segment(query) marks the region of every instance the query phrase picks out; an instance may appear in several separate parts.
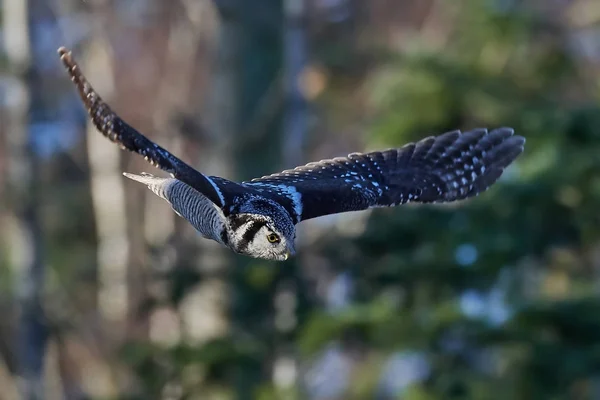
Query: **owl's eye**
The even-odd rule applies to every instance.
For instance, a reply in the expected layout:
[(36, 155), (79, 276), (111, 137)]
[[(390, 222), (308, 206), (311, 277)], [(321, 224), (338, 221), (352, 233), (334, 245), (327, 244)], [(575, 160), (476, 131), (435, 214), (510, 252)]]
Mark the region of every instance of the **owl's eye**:
[(267, 234), (267, 238), (270, 243), (278, 243), (280, 240), (279, 236), (277, 234), (273, 233), (272, 233), (268, 235)]

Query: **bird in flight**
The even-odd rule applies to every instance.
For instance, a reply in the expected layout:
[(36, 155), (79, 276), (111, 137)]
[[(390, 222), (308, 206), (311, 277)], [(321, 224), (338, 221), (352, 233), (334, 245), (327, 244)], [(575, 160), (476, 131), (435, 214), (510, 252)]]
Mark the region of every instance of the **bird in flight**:
[(285, 171), (239, 183), (219, 177), (204, 175), (146, 137), (121, 119), (101, 98), (86, 79), (70, 51), (62, 47), (57, 51), (95, 126), (100, 133), (123, 148), (141, 155), (150, 163), (170, 174), (170, 179), (143, 173), (139, 175), (124, 173), (126, 177), (144, 184), (157, 195), (169, 202), (176, 213), (190, 222), (203, 237), (217, 241), (237, 253), (256, 258), (283, 261), (295, 254), (296, 225), (302, 221), (326, 215), (382, 207), (389, 207), (412, 202), (425, 203), (453, 202), (475, 196), (489, 188), (501, 175), (504, 169), (524, 151), (525, 138), (515, 135), (512, 128), (476, 129), (462, 133), (458, 130), (426, 138), (399, 148), (367, 153), (353, 153), (347, 156), (313, 162)]

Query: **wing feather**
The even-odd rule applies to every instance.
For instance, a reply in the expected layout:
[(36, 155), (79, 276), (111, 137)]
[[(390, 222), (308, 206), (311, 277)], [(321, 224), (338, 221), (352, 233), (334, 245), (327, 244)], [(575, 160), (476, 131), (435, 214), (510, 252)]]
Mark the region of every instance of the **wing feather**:
[(62, 61), (78, 90), (80, 96), (95, 126), (103, 135), (123, 148), (141, 155), (151, 164), (169, 173), (175, 178), (185, 183), (204, 195), (212, 202), (221, 208), (225, 208), (230, 200), (227, 195), (231, 190), (242, 190), (241, 186), (221, 178), (205, 176), (163, 148), (153, 142), (121, 119), (102, 99), (83, 75), (79, 66), (73, 58), (70, 51), (61, 46), (58, 52)]
[[(416, 143), (409, 143), (401, 148), (367, 153), (353, 153), (348, 156), (314, 162), (278, 173), (244, 182), (245, 186), (255, 188), (278, 199), (296, 218), (296, 222), (324, 215), (366, 209), (372, 207), (386, 207), (411, 202), (429, 203), (436, 202), (450, 202), (474, 196), (488, 189), (500, 176), (505, 168), (515, 160), (524, 148), (525, 138), (514, 135), (512, 128), (499, 128), (489, 132), (485, 129), (475, 129), (467, 132), (451, 131), (436, 137), (428, 137)], [(290, 199), (289, 193), (295, 193), (295, 203)]]

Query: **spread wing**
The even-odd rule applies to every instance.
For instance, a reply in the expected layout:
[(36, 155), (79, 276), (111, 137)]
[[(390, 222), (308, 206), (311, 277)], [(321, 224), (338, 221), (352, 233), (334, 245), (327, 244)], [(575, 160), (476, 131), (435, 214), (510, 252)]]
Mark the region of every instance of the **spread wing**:
[(501, 175), (504, 169), (524, 150), (525, 138), (514, 135), (512, 128), (499, 128), (488, 133), (487, 129), (477, 129), (466, 132), (454, 131), (405, 145), (401, 148), (363, 154), (354, 153), (349, 156), (316, 162), (268, 176), (254, 179), (243, 183), (277, 199), (296, 217), (296, 222), (330, 214), (362, 210), (373, 207), (393, 206), (410, 202), (430, 203), (435, 202), (450, 202), (475, 196), (490, 187)]
[(151, 164), (169, 173), (175, 178), (185, 183), (204, 195), (211, 201), (221, 208), (228, 209), (235, 192), (241, 192), (245, 190), (242, 186), (222, 178), (205, 176), (163, 148), (154, 143), (124, 121), (106, 104), (93, 88), (82, 73), (80, 68), (73, 58), (70, 51), (62, 47), (58, 51), (61, 59), (78, 90), (81, 98), (95, 126), (103, 135), (123, 148), (141, 155)]

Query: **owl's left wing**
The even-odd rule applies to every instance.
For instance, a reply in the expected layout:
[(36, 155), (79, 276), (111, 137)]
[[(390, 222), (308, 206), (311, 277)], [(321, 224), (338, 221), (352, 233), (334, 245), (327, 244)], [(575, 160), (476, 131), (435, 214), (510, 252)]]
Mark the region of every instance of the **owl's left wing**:
[(524, 150), (525, 138), (514, 135), (512, 128), (499, 128), (488, 133), (487, 129), (477, 129), (466, 132), (454, 131), (435, 137), (429, 137), (416, 143), (410, 143), (400, 148), (363, 154), (353, 153), (348, 156), (315, 162), (286, 171), (252, 180), (243, 184), (261, 191), (264, 195), (272, 197), (284, 205), (297, 222), (325, 215), (378, 207), (393, 206), (410, 202), (430, 203), (435, 202), (450, 202), (474, 196), (486, 190), (499, 178), (505, 168)]
[(80, 96), (97, 130), (110, 140), (118, 144), (124, 149), (140, 154), (153, 165), (169, 173), (175, 178), (190, 186), (202, 194), (225, 212), (229, 210), (236, 197), (248, 190), (240, 185), (222, 178), (204, 175), (146, 137), (124, 121), (105, 103), (86, 78), (68, 50), (61, 46), (58, 52), (63, 63), (76, 86)]

